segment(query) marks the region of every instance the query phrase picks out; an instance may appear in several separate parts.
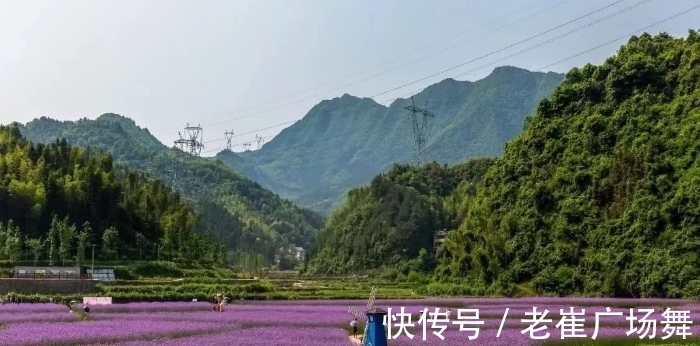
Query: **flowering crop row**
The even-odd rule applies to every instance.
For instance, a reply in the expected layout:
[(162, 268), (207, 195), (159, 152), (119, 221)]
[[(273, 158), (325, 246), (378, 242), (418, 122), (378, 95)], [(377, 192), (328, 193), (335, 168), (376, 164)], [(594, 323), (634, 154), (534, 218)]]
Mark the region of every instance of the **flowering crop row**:
[[(348, 335), (349, 323), (354, 317), (347, 313), (349, 305), (362, 312), (366, 301), (317, 301), (249, 302), (239, 305), (235, 302), (225, 307), (223, 312), (216, 312), (208, 302), (135, 303), (92, 306), (85, 321), (80, 314), (70, 312), (66, 306), (54, 304), (12, 304), (0, 305), (0, 345), (27, 346), (49, 345), (64, 346), (79, 344), (84, 345), (142, 346), (227, 345), (256, 346), (260, 345), (281, 346), (352, 345)], [(393, 337), (389, 342), (393, 346), (438, 345), (463, 345), (475, 336), (479, 345), (531, 345), (561, 340), (561, 328), (556, 327), (561, 317), (573, 307), (575, 311), (585, 311), (582, 334), (590, 341), (593, 332), (593, 316), (598, 313), (609, 311), (623, 314), (601, 319), (597, 331), (597, 340), (608, 338), (639, 339), (642, 333), (629, 333), (629, 308), (622, 307), (634, 305), (632, 300), (587, 300), (546, 298), (541, 300), (531, 299), (457, 299), (377, 300), (374, 305), (395, 314), (404, 307), (404, 313), (412, 318), (415, 325), (406, 329), (409, 333), (397, 333), (396, 325), (387, 325)], [(645, 317), (660, 321), (670, 316), (662, 315), (662, 311), (669, 307), (674, 311), (688, 310), (691, 323), (687, 331), (693, 335), (700, 335), (700, 326), (694, 323), (700, 316), (700, 306), (688, 301), (648, 300), (636, 302), (640, 309), (653, 307), (656, 311)], [(547, 339), (536, 340), (532, 338), (523, 319), (530, 319), (534, 306), (540, 313), (547, 309), (549, 322), (540, 324), (546, 327), (534, 334), (541, 335), (549, 332)], [(448, 306), (452, 306), (448, 315), (448, 327), (438, 336), (437, 330), (427, 319), (425, 332), (419, 319), (424, 308), (428, 308), (428, 315), (437, 311), (447, 312)], [(479, 310), (480, 325), (468, 325), (464, 328), (478, 327), (478, 336), (473, 329), (461, 331), (459, 325), (454, 323), (466, 309)], [(661, 323), (654, 330), (656, 340), (670, 332)], [(509, 312), (505, 322), (501, 319), (507, 308)], [(644, 336), (652, 335), (649, 330)]]

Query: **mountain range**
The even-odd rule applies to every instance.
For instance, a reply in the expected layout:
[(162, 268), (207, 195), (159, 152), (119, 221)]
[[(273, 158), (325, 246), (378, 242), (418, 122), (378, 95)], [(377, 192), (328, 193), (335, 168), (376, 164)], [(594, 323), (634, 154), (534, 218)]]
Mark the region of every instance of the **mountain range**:
[(185, 197), (200, 215), (201, 228), (207, 230), (218, 240), (223, 242), (234, 255), (249, 252), (262, 254), (271, 261), (280, 247), (298, 246), (309, 247), (313, 241), (318, 230), (325, 220), (321, 215), (296, 206), (257, 184), (219, 161), (189, 155), (178, 150), (169, 148), (157, 140), (148, 130), (138, 127), (134, 121), (120, 115), (109, 113), (100, 116), (94, 120), (60, 121), (44, 117), (32, 121), (24, 125), (17, 124), (22, 134), (33, 142), (52, 143), (63, 137), (69, 144), (84, 147), (95, 147), (106, 151), (113, 156), (116, 163), (144, 172), (165, 182)]
[(427, 103), (427, 109), (435, 115), (429, 126), (429, 136), (425, 144), (425, 160), (449, 164), (463, 162), (474, 157), (493, 157), (502, 154), (504, 144), (522, 130), (525, 117), (533, 112), (538, 101), (547, 96), (564, 78), (563, 74), (534, 72), (511, 66), (503, 66), (494, 69), (488, 76), (475, 82), (447, 79), (426, 88), (411, 99), (397, 99), (387, 107), (369, 98), (360, 98), (346, 94), (340, 97), (323, 101), (315, 106), (300, 120), (282, 131), (259, 150), (241, 152), (221, 151), (217, 157), (256, 182), (301, 206), (326, 214), (343, 202), (348, 189), (367, 183), (378, 173), (388, 171), (394, 163), (411, 163), (414, 139), (410, 113), (403, 108), (413, 103), (422, 108)]
[[(307, 272), (335, 274), (370, 273), (390, 279), (403, 277), (414, 283), (431, 282), (419, 294), (479, 296), (488, 295), (591, 296), (602, 297), (699, 299), (700, 295), (700, 189), (700, 142), (697, 135), (700, 131), (700, 33), (692, 29), (686, 38), (666, 34), (634, 36), (600, 65), (589, 64), (571, 69), (548, 97), (539, 102), (533, 115), (526, 120), (523, 131), (508, 142), (502, 155), (495, 159), (474, 159), (449, 167), (433, 163), (418, 167), (395, 165), (389, 172), (376, 175), (369, 184), (350, 190), (347, 202), (333, 211), (319, 235), (306, 264)], [(434, 240), (442, 234), (442, 242)]]
[[(110, 153), (118, 163), (161, 179), (174, 188), (200, 212), (203, 229), (207, 229), (233, 252), (258, 252), (271, 261), (280, 247), (298, 246), (309, 248), (326, 219), (322, 216), (344, 201), (347, 190), (366, 183), (375, 175), (388, 170), (396, 163), (408, 163), (412, 157), (413, 136), (410, 118), (404, 107), (411, 104), (412, 99), (398, 99), (386, 107), (369, 98), (360, 98), (345, 94), (341, 97), (320, 102), (299, 121), (284, 130), (259, 150), (236, 153), (226, 150), (211, 158), (195, 157), (164, 145), (145, 128), (140, 128), (133, 120), (117, 114), (106, 113), (93, 120), (63, 121), (41, 117), (19, 127), (23, 135), (34, 142), (51, 143), (63, 137), (72, 145), (100, 148)], [(413, 97), (413, 102), (421, 107), (427, 102), (429, 110), (435, 115), (425, 147), (426, 159), (446, 164), (462, 162), (472, 157), (500, 155), (505, 142), (520, 132), (526, 115), (532, 113), (537, 102), (548, 95), (564, 78), (562, 74), (533, 72), (510, 66), (495, 68), (489, 76), (475, 82), (447, 79), (428, 87)]]

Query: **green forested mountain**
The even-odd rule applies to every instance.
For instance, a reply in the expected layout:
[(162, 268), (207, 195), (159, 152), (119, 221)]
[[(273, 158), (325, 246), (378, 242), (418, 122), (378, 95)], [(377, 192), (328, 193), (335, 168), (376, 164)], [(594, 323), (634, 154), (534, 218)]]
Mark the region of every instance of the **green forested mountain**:
[(434, 162), (420, 168), (397, 164), (387, 173), (376, 176), (368, 186), (353, 189), (348, 194), (348, 201), (333, 213), (320, 233), (315, 247), (309, 253), (310, 263), (306, 263), (309, 273), (322, 273), (339, 274), (377, 268), (382, 265), (390, 266), (395, 264), (412, 265), (405, 260), (420, 257), (423, 261), (433, 250), (433, 237), (436, 230), (452, 229), (460, 225), (460, 212), (463, 198), (474, 191), (474, 187), (489, 166), (493, 163), (493, 159), (473, 159), (467, 163), (449, 167), (440, 165)]
[(323, 223), (323, 218), (316, 213), (297, 207), (236, 172), (221, 162), (204, 158), (194, 157), (177, 150), (170, 149), (161, 143), (146, 130), (140, 128), (130, 119), (114, 114), (104, 114), (95, 120), (59, 121), (43, 117), (19, 127), (23, 134), (35, 142), (52, 143), (58, 138), (65, 138), (68, 143), (80, 146), (101, 148), (112, 154), (116, 162), (147, 173), (164, 180), (170, 186), (176, 188), (201, 215), (201, 228), (205, 229), (235, 252), (255, 252), (264, 254), (266, 259), (273, 260), (276, 250), (283, 246), (294, 245), (308, 248), (317, 231)]
[(534, 116), (528, 119), (523, 133), (507, 144), (504, 155), (489, 169), (474, 199), (468, 204), (465, 221), (448, 237), (438, 270), (442, 277), (466, 276), (476, 283), (506, 287), (516, 284), (530, 284), (536, 291), (563, 294), (580, 293), (625, 296), (700, 297), (700, 74), (700, 35), (692, 30), (686, 38), (674, 38), (666, 34), (633, 37), (602, 65), (572, 69), (550, 97), (540, 103)]
[[(411, 104), (409, 99), (399, 99), (387, 107), (367, 98), (359, 98), (347, 95), (323, 102), (312, 108), (304, 118), (283, 131), (259, 150), (239, 153), (223, 151), (217, 157), (260, 184), (301, 205), (326, 213), (343, 201), (349, 189), (369, 182), (376, 174), (387, 171), (395, 163), (409, 163), (412, 156), (413, 135), (410, 117), (404, 107)], [(474, 82), (447, 79), (427, 88), (414, 97), (417, 106), (422, 107), (428, 101), (428, 109), (436, 114), (432, 125), (431, 136), (426, 144), (426, 159), (455, 165), (472, 157), (493, 157), (501, 154), (504, 143), (521, 131), (525, 116), (532, 113), (538, 101), (549, 94), (563, 78), (562, 74), (533, 72), (509, 66), (496, 68), (487, 78)]]
[[(480, 181), (476, 173), (461, 177), (453, 170), (429, 166), (417, 171), (396, 166), (389, 174), (376, 177), (370, 185), (351, 191), (348, 202), (332, 214), (322, 232), (308, 267), (311, 272), (349, 272), (391, 264), (405, 272), (434, 270), (436, 282), (460, 281), (462, 286), (478, 292), (514, 293), (517, 289), (542, 294), (648, 297), (700, 297), (700, 85), (700, 34), (692, 30), (686, 38), (675, 38), (665, 34), (634, 37), (601, 66), (588, 65), (568, 71), (566, 78), (526, 121), (524, 132), (506, 144), (504, 155), (485, 167), (487, 161), (469, 161), (473, 172), (486, 171)], [(436, 257), (420, 254), (418, 249), (428, 247), (434, 230), (441, 228), (452, 229)], [(430, 171), (442, 173), (428, 178)], [(434, 184), (456, 188), (435, 188)]]
[(197, 218), (177, 194), (170, 191), (161, 181), (149, 179), (142, 174), (116, 166), (109, 155), (95, 150), (69, 146), (65, 140), (56, 140), (49, 144), (34, 144), (23, 138), (17, 126), (0, 126), (0, 260), (8, 260), (16, 263), (21, 260), (43, 261), (54, 265), (69, 264), (85, 265), (86, 252), (93, 244), (97, 245), (96, 256), (105, 260), (128, 259), (174, 260), (204, 264), (221, 264), (226, 255), (224, 247), (208, 239), (202, 229), (198, 233)]

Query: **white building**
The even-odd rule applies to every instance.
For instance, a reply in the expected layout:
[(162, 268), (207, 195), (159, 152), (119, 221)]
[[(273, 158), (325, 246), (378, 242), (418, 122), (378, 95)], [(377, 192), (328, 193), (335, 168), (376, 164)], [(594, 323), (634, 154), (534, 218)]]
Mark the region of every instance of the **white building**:
[(294, 248), (295, 252), (295, 256), (298, 260), (302, 260), (303, 259), (305, 254), (305, 250), (301, 247), (296, 247)]

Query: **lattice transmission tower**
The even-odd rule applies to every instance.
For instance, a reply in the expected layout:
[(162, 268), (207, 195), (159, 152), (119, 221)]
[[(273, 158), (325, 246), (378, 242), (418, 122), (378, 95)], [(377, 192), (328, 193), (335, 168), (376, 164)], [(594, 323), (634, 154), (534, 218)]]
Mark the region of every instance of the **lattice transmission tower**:
[(264, 142), (264, 137), (256, 135), (257, 147), (257, 149), (260, 149), (262, 146)]
[(419, 166), (423, 163), (424, 157), (424, 147), (427, 140), (430, 136), (430, 128), (431, 120), (436, 116), (427, 110), (427, 100), (423, 109), (415, 106), (415, 102), (413, 97), (411, 97), (411, 105), (403, 108), (409, 110), (411, 114), (414, 141), (413, 146), (413, 159), (414, 165)]
[(204, 147), (202, 143), (203, 133), (203, 129), (199, 126), (190, 126), (188, 122), (185, 128), (185, 136), (178, 132), (179, 139), (174, 141), (176, 147), (183, 151), (195, 156), (200, 156), (201, 152)]
[(251, 142), (245, 142), (243, 143), (244, 149), (245, 151), (249, 150), (251, 146)]
[(225, 135), (227, 140), (227, 148), (230, 152), (232, 149), (232, 140), (234, 135), (233, 131), (225, 131)]

